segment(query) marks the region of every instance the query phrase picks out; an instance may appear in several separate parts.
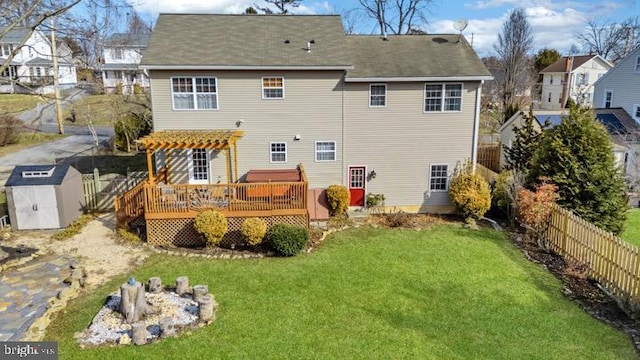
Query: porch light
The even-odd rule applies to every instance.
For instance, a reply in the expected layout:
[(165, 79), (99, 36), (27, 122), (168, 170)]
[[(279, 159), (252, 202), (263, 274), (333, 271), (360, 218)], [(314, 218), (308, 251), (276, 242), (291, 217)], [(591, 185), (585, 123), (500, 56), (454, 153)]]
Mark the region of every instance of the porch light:
[(375, 179), (377, 174), (376, 174), (375, 170), (372, 170), (370, 173), (370, 177), (371, 179)]

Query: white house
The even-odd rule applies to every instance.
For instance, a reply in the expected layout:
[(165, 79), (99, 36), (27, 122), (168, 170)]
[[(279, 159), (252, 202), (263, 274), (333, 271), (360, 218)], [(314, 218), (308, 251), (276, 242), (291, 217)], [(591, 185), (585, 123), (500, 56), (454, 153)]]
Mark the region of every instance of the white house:
[[(0, 62), (5, 63), (9, 60), (10, 54), (15, 53), (9, 65), (0, 76), (0, 92), (8, 93), (21, 92), (31, 92), (46, 93), (53, 92), (53, 56), (51, 42), (44, 32), (38, 30), (32, 31), (25, 28), (14, 28), (0, 39)], [(66, 89), (75, 87), (77, 83), (76, 70), (70, 49), (63, 41), (56, 41), (57, 49), (58, 80), (60, 89)], [(24, 45), (18, 46), (25, 40)], [(0, 28), (1, 33), (4, 28)]]
[(119, 82), (122, 86), (122, 93), (133, 93), (134, 84), (138, 83), (144, 91), (149, 88), (149, 78), (146, 73), (138, 68), (143, 53), (147, 46), (149, 40), (150, 34), (139, 34), (117, 33), (112, 35), (106, 43), (104, 49), (104, 62), (102, 72), (103, 84), (106, 92), (115, 92)]
[(563, 57), (547, 67), (540, 72), (543, 76), (540, 106), (543, 109), (557, 109), (562, 108), (563, 103), (569, 98), (573, 99), (576, 103), (586, 106), (593, 106), (594, 83), (611, 69), (613, 65), (605, 59), (598, 55), (583, 55), (575, 56)]
[(621, 61), (595, 84), (594, 102), (595, 106), (603, 108), (614, 108), (621, 107), (634, 118), (636, 122), (640, 123), (640, 48), (638, 48)]

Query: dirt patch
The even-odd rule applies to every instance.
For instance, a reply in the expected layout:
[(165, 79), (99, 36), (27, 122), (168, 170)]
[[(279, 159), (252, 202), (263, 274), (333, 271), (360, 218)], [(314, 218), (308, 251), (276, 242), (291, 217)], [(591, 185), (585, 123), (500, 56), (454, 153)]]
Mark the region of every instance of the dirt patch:
[(511, 236), (515, 243), (531, 261), (540, 264), (561, 281), (564, 287), (563, 293), (574, 301), (585, 311), (595, 318), (607, 324), (628, 334), (632, 340), (637, 354), (640, 356), (640, 321), (632, 318), (620, 308), (616, 302), (598, 287), (598, 283), (586, 276), (586, 269), (573, 263), (568, 263), (562, 256), (539, 248), (536, 244), (522, 240), (522, 235), (515, 233)]
[(87, 224), (80, 233), (69, 239), (60, 241), (52, 240), (51, 236), (56, 232), (51, 231), (35, 232), (15, 232), (10, 240), (3, 242), (3, 246), (16, 248), (23, 247), (41, 249), (47, 252), (73, 256), (87, 273), (86, 288), (92, 289), (102, 284), (112, 277), (132, 270), (135, 265), (141, 263), (148, 255), (148, 250), (139, 246), (123, 244), (117, 241), (115, 235), (115, 222), (113, 214), (107, 214), (98, 217)]

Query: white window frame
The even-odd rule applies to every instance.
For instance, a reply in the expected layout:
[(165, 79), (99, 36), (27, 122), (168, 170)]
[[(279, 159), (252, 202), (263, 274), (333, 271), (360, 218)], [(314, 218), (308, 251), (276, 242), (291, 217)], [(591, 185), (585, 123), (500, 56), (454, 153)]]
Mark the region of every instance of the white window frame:
[(116, 60), (123, 60), (124, 58), (124, 50), (123, 48), (115, 47), (117, 48), (113, 48), (113, 58)]
[[(385, 108), (387, 105), (387, 84), (383, 83), (374, 83), (369, 85), (369, 107), (372, 108)], [(375, 95), (372, 94), (372, 88), (375, 86), (383, 86), (384, 88), (384, 94), (382, 95), (377, 94)], [(382, 105), (374, 105), (373, 102), (373, 96), (380, 97), (382, 97), (384, 104)]]
[[(269, 145), (269, 159), (270, 163), (278, 164), (283, 163), (281, 164), (287, 163), (288, 159), (288, 147), (287, 142), (270, 142)], [(284, 154), (284, 161), (274, 161), (273, 156), (275, 154)], [(273, 146), (278, 144), (284, 144), (284, 151), (275, 151), (273, 150)]]
[[(285, 80), (283, 76), (265, 76), (261, 78), (261, 95), (263, 100), (284, 100), (285, 98)], [(282, 82), (282, 86), (280, 87), (269, 87), (265, 88), (264, 83), (265, 79), (277, 79), (279, 78)], [(282, 96), (280, 97), (266, 97), (265, 94), (265, 90), (267, 89), (276, 89), (274, 90), (281, 89), (282, 91)]]
[[(219, 85), (217, 77), (213, 76), (174, 76), (170, 78), (171, 95), (172, 103), (172, 109), (175, 111), (216, 111), (220, 109), (219, 96)], [(212, 92), (201, 93), (204, 94), (211, 94), (215, 95), (216, 108), (198, 108), (196, 85), (196, 79), (201, 78), (214, 79), (215, 85), (215, 92), (211, 93)], [(180, 108), (176, 108), (175, 103), (175, 94), (191, 94), (193, 98), (194, 108), (184, 109)], [(174, 87), (173, 83), (174, 79), (191, 79), (191, 92), (174, 92)]]
[[(613, 94), (614, 96), (613, 90), (609, 90), (605, 89), (604, 92), (603, 96), (603, 100), (602, 107), (604, 108), (611, 108), (613, 104)], [(611, 96), (610, 100), (609, 101), (609, 106), (607, 107), (606, 102), (607, 104), (607, 94), (610, 94)]]
[[(209, 150), (205, 149), (188, 149), (187, 153), (188, 159), (187, 158), (189, 181), (190, 184), (209, 184), (211, 176), (211, 155)], [(205, 157), (207, 170), (206, 175), (206, 179), (195, 179), (195, 169), (193, 159), (193, 150), (199, 150), (197, 151), (203, 150), (205, 153)]]
[[(315, 162), (333, 162), (337, 161), (337, 142), (332, 140), (318, 140), (320, 141), (315, 141), (314, 148), (314, 154)], [(334, 147), (334, 150), (318, 150), (318, 144), (320, 144), (321, 143), (333, 143)], [(325, 160), (327, 159), (318, 159), (318, 155), (321, 153), (333, 153), (333, 159)]]
[[(446, 192), (448, 191), (449, 181), (449, 164), (443, 163), (434, 163), (429, 165), (429, 191), (432, 192)], [(445, 183), (445, 189), (432, 189), (432, 186), (434, 177), (432, 177), (433, 167), (435, 167), (436, 166), (446, 166)], [(442, 176), (439, 176), (438, 179), (442, 178)]]
[[(463, 101), (464, 83), (424, 83), (423, 88), (423, 98), (422, 107), (423, 113), (454, 113), (462, 111)], [(446, 89), (447, 85), (460, 85), (460, 97), (459, 95), (460, 103), (460, 108), (457, 110), (446, 110), (445, 108), (446, 100), (449, 99), (446, 95)], [(440, 110), (426, 110), (427, 90), (427, 86), (432, 86), (441, 85)], [(459, 97), (449, 97), (454, 99)]]

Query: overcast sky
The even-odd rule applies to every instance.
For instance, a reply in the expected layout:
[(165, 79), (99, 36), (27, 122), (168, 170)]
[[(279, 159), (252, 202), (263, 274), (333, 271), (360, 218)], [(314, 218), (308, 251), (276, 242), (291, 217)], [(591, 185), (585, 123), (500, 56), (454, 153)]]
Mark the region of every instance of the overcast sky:
[[(510, 10), (517, 6), (525, 9), (534, 34), (534, 50), (546, 47), (558, 49), (563, 54), (568, 53), (572, 45), (579, 45), (574, 35), (584, 30), (586, 19), (594, 17), (602, 21), (620, 21), (632, 16), (639, 16), (640, 0), (584, 0), (580, 1), (536, 0), (481, 0), (467, 1), (433, 0), (428, 15), (428, 23), (422, 26), (428, 33), (456, 33), (453, 24), (457, 19), (464, 19), (469, 22), (464, 34), (481, 56), (492, 55), (493, 45)], [(250, 0), (131, 0), (130, 2), (146, 19), (154, 19), (160, 12), (181, 13), (241, 13), (248, 7), (263, 2)], [(303, 0), (300, 7), (293, 11), (297, 14), (342, 14), (347, 10), (359, 8), (358, 0), (331, 0), (323, 1)], [(376, 26), (363, 16), (357, 30), (361, 33), (371, 33), (376, 31)]]

